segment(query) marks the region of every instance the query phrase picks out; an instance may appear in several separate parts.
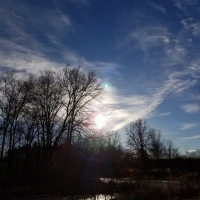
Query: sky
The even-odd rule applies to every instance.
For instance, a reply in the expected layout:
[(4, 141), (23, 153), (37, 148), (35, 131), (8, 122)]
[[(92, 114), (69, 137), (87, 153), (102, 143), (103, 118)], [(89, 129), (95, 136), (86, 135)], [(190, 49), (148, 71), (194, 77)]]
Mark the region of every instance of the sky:
[(24, 74), (44, 69), (62, 69), (67, 63), (73, 66), (80, 66), (86, 70), (94, 70), (105, 90), (101, 105), (101, 110), (106, 116), (107, 125), (110, 129), (118, 131), (121, 135), (122, 141), (126, 140), (124, 127), (139, 118), (146, 119), (151, 126), (162, 131), (163, 137), (170, 140), (183, 151), (200, 148), (200, 100), (197, 95), (200, 91), (200, 1), (194, 0), (108, 0), (0, 0), (0, 72), (15, 71)]

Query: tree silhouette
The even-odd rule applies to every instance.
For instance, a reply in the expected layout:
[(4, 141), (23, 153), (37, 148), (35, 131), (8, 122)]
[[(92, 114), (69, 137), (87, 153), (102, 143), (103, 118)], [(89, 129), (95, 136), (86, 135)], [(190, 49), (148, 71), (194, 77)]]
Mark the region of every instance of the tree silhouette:
[(126, 127), (127, 141), (127, 145), (133, 150), (137, 157), (142, 158), (142, 159), (146, 157), (149, 145), (150, 134), (153, 130), (146, 121), (146, 120), (139, 119), (134, 122), (130, 123), (129, 126)]
[[(24, 156), (24, 163), (27, 168), (32, 147), (36, 148), (38, 153), (37, 155), (38, 161), (42, 159), (49, 159), (60, 144), (67, 143), (69, 148), (72, 144), (74, 137), (86, 137), (90, 135), (92, 128), (92, 121), (90, 117), (94, 110), (93, 102), (99, 97), (102, 92), (102, 89), (94, 72), (85, 72), (80, 68), (75, 68), (68, 66), (62, 71), (58, 72), (51, 70), (47, 70), (41, 71), (37, 74), (30, 74), (27, 76), (21, 77), (16, 74), (8, 73), (3, 74), (0, 78), (0, 124), (1, 128), (0, 132), (1, 148), (1, 153), (0, 162), (5, 155), (5, 149), (7, 153), (9, 166), (12, 166), (13, 158), (13, 153), (15, 149), (23, 148)], [(19, 154), (16, 159), (19, 161)]]
[(18, 137), (18, 126), (21, 119), (22, 110), (25, 104), (27, 103), (28, 99), (28, 94), (26, 88), (26, 87), (23, 83), (23, 81), (18, 78), (15, 74), (11, 73), (5, 73), (7, 74), (3, 74), (0, 78), (0, 123), (2, 131), (2, 135), (1, 154), (0, 161), (1, 163), (3, 158), (5, 147), (5, 145), (9, 153), (9, 167), (13, 167), (11, 166), (12, 158), (11, 160), (12, 155), (12, 151), (15, 147)]
[(165, 141), (162, 137), (161, 131), (155, 130), (157, 129), (152, 129), (152, 133), (151, 131), (149, 139), (149, 144), (148, 151), (151, 157), (156, 160), (158, 173), (159, 173), (160, 166), (159, 165), (159, 160), (162, 158), (164, 158), (166, 150), (165, 145)]

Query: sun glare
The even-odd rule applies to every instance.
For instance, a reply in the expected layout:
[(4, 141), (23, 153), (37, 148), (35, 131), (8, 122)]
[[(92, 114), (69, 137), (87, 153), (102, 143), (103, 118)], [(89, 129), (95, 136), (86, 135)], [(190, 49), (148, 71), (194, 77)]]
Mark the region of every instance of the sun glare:
[(95, 118), (95, 123), (97, 128), (100, 129), (104, 127), (106, 123), (106, 119), (105, 116), (101, 115), (103, 114), (98, 114)]

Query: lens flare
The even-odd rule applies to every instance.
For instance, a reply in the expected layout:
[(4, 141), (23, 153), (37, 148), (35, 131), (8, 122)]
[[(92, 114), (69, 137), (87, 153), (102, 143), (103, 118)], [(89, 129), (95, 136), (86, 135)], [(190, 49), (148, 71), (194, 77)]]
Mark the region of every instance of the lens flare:
[(111, 84), (110, 83), (106, 83), (106, 82), (102, 84), (102, 87), (105, 88), (103, 89), (107, 91), (111, 90)]

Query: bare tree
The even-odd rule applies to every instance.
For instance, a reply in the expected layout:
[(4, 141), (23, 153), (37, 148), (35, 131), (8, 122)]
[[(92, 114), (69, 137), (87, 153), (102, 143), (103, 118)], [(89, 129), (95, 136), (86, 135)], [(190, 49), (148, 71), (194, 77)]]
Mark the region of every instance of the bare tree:
[(94, 72), (86, 73), (79, 68), (71, 68), (68, 66), (64, 69), (63, 73), (59, 75), (59, 79), (63, 89), (64, 93), (62, 104), (63, 108), (62, 117), (62, 122), (59, 126), (59, 131), (56, 138), (55, 137), (54, 145), (57, 145), (60, 139), (64, 137), (69, 144), (70, 144), (74, 136), (78, 134), (80, 135), (89, 132), (89, 128), (91, 124), (91, 119), (87, 116), (91, 115), (93, 105), (94, 101), (99, 97), (102, 92), (102, 89), (100, 85)]
[(171, 140), (167, 140), (165, 143), (165, 147), (166, 151), (165, 149), (165, 155), (167, 159), (173, 159), (178, 157), (179, 155), (178, 149), (180, 148), (174, 146), (173, 142)]
[(150, 134), (152, 131), (152, 129), (146, 121), (146, 120), (139, 119), (134, 122), (133, 122), (128, 126), (126, 127), (127, 141), (128, 146), (134, 151), (137, 156), (143, 159), (144, 158), (147, 156), (147, 152), (149, 145)]
[(164, 157), (166, 151), (165, 146), (165, 141), (162, 137), (161, 131), (155, 130), (157, 129), (152, 129), (152, 132), (150, 133), (150, 137), (148, 151), (151, 156), (151, 157), (155, 159), (157, 163), (157, 168), (159, 174), (160, 169), (159, 162), (160, 159)]
[(184, 152), (186, 153), (182, 156), (185, 158), (199, 159), (200, 157), (200, 149), (192, 150), (188, 149)]
[(51, 70), (41, 71), (38, 76), (30, 76), (29, 79), (32, 86), (32, 92), (29, 96), (30, 102), (25, 107), (25, 115), (24, 121), (28, 127), (32, 126), (32, 136), (37, 134), (37, 143), (40, 144), (45, 152), (50, 155), (54, 148), (61, 143), (66, 142), (71, 145), (74, 137), (81, 136), (86, 133), (85, 130), (87, 130), (91, 123), (88, 116), (91, 115), (93, 102), (101, 93), (102, 89), (94, 72), (85, 73), (79, 68), (72, 68), (68, 66), (62, 71), (64, 72), (57, 73)]
[(116, 149), (120, 149), (122, 148), (121, 145), (121, 141), (119, 133), (115, 131), (111, 131), (113, 132), (108, 132), (107, 136), (106, 134), (107, 140), (107, 145), (108, 147), (112, 147)]
[(50, 70), (46, 70), (40, 72), (39, 76), (35, 77), (33, 89), (31, 98), (30, 105), (27, 105), (27, 113), (33, 124), (34, 120), (36, 122), (34, 124), (38, 127), (36, 128), (38, 135), (38, 143), (42, 145), (44, 151), (48, 154), (49, 154), (53, 145), (54, 140), (58, 133), (57, 130), (57, 126), (58, 128), (60, 122), (60, 118), (59, 114), (61, 113), (62, 107), (61, 103), (63, 96), (63, 89), (59, 83), (57, 76), (55, 72)]
[(166, 150), (165, 147), (165, 141), (162, 137), (161, 131), (160, 131), (153, 129), (151, 133), (150, 132), (149, 148), (148, 146), (149, 153), (154, 159), (158, 160), (162, 158), (163, 158), (164, 155)]
[(62, 72), (58, 73), (52, 70), (45, 70), (36, 75), (31, 74), (22, 78), (22, 77), (10, 73), (4, 74), (0, 77), (0, 132), (1, 152), (0, 163), (5, 155), (5, 151), (8, 152), (8, 160), (9, 166), (12, 166), (14, 152), (17, 152), (17, 164), (19, 160), (19, 150), (22, 149), (25, 166), (28, 166), (28, 161), (32, 147), (34, 146), (34, 152), (38, 151), (37, 156), (38, 164), (43, 159), (50, 158), (57, 146), (63, 143), (67, 143), (67, 147), (71, 146), (75, 138), (89, 138), (93, 121), (91, 117), (94, 110), (94, 101), (99, 97), (102, 92), (102, 89), (94, 72), (85, 72), (80, 68), (74, 68), (67, 66)]
[(21, 117), (21, 112), (28, 99), (28, 94), (26, 88), (26, 87), (20, 79), (15, 75), (11, 73), (6, 73), (8, 74), (3, 74), (0, 78), (0, 123), (3, 134), (2, 135), (1, 154), (0, 161), (1, 163), (4, 154), (6, 138), (8, 140), (7, 143), (7, 147), (9, 151), (9, 159), (11, 156), (11, 151), (14, 149), (16, 140), (18, 136), (17, 135), (17, 127)]

